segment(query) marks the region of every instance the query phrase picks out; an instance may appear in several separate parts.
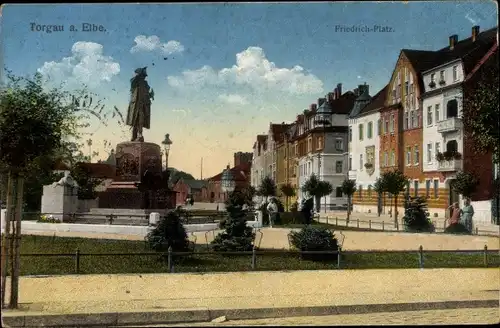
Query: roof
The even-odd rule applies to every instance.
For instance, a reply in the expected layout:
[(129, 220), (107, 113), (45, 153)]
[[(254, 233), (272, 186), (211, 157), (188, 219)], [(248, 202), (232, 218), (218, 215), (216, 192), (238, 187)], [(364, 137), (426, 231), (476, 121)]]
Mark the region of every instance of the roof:
[(268, 136), (266, 135), (257, 135), (257, 140), (254, 144), (253, 148), (255, 148), (259, 145), (263, 145), (264, 149), (266, 149), (266, 145)]
[(52, 170), (59, 171), (66, 171), (70, 170), (70, 165), (66, 163), (61, 159), (57, 159), (53, 164), (52, 166)]
[(284, 141), (284, 134), (290, 124), (271, 124), (271, 131), (273, 139), (276, 143), (280, 143)]
[(469, 73), (465, 78), (464, 81), (470, 80), (479, 69), (484, 65), (494, 60), (494, 56), (498, 54), (498, 43), (495, 43), (494, 45)]
[(374, 95), (369, 103), (361, 109), (360, 113), (356, 116), (361, 116), (377, 110), (383, 107), (385, 103), (387, 95), (387, 90), (389, 85), (387, 85), (379, 91), (376, 95)]
[(356, 96), (352, 91), (348, 91), (336, 99), (330, 99), (329, 104), (332, 109), (332, 113), (335, 114), (349, 114), (354, 104), (356, 97)]
[(189, 186), (192, 189), (201, 189), (207, 185), (207, 183), (205, 180), (201, 180), (183, 179), (181, 178), (185, 184)]
[(80, 168), (84, 170), (89, 173), (90, 176), (96, 178), (114, 178), (116, 175), (116, 170), (115, 166), (110, 164), (104, 163), (94, 163), (82, 162), (78, 162), (76, 165)]
[(360, 95), (355, 99), (354, 104), (351, 111), (349, 115), (349, 117), (355, 117), (359, 115), (361, 111), (366, 105), (370, 103), (371, 99), (372, 99), (368, 93), (368, 92), (363, 91), (361, 95)]
[[(232, 174), (235, 181), (247, 181), (250, 173), (250, 169), (251, 165), (250, 163), (243, 163), (231, 168), (230, 169), (231, 174)], [(224, 171), (220, 173), (208, 179), (208, 180), (212, 182), (216, 182), (221, 181), (222, 176), (224, 172)]]

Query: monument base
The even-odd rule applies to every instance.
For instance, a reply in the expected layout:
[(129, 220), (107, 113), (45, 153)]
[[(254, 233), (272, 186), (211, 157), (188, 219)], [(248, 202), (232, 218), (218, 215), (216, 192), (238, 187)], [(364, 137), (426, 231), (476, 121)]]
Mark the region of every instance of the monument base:
[(161, 166), (161, 150), (160, 146), (154, 143), (133, 141), (119, 143), (116, 148), (116, 178), (114, 179), (116, 182), (125, 181), (139, 182), (144, 174), (146, 170), (156, 174), (161, 174), (162, 167)]

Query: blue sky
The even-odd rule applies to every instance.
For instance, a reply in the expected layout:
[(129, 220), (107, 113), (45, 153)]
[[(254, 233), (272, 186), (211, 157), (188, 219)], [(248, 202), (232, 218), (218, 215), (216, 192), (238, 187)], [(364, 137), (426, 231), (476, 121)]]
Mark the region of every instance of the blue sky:
[[(174, 143), (171, 150), (170, 165), (199, 176), (200, 158), (204, 157), (204, 176), (216, 175), (230, 161), (234, 151), (251, 151), (256, 134), (266, 132), (270, 122), (290, 121), (307, 106), (342, 82), (344, 92), (366, 81), (373, 95), (388, 82), (401, 48), (431, 50), (447, 46), (449, 35), (458, 34), (460, 39), (469, 37), (472, 25), (480, 25), (482, 30), (496, 26), (497, 6), (493, 1), (478, 2), (364, 3), (212, 4), (174, 4), (152, 5), (119, 4), (49, 5), (8, 5), (2, 7), (1, 37), (4, 65), (18, 75), (34, 74), (38, 69), (53, 83), (67, 82), (67, 88), (79, 88), (86, 80), (91, 90), (99, 94), (110, 108), (115, 105), (125, 112), (129, 97), (129, 81), (136, 67), (148, 66), (149, 82), (156, 94), (152, 107), (151, 129), (145, 132), (145, 140), (159, 143), (165, 133), (170, 133)], [(108, 127), (93, 125), (89, 131), (102, 158), (106, 157), (103, 140), (116, 144), (127, 136), (111, 118)], [(388, 26), (393, 32), (338, 32), (336, 26)], [(64, 25), (64, 31), (50, 33), (31, 31), (31, 22), (40, 25)], [(82, 22), (105, 26), (105, 32), (81, 32)], [(69, 31), (72, 23), (79, 31)]]

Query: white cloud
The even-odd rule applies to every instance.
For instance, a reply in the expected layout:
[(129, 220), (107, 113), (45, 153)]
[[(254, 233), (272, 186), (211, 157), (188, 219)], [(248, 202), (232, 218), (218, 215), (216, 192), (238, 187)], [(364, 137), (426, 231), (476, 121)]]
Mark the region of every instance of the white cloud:
[(61, 61), (57, 62), (53, 61), (44, 63), (38, 70), (47, 80), (58, 83), (65, 82), (66, 85), (79, 86), (83, 83), (92, 88), (98, 87), (102, 81), (108, 82), (120, 72), (120, 64), (114, 61), (112, 57), (103, 55), (103, 47), (101, 44), (90, 42), (79, 41), (74, 44), (71, 49), (72, 55), (69, 57), (64, 57)]
[(303, 67), (297, 65), (291, 68), (278, 68), (275, 63), (268, 60), (262, 48), (258, 47), (250, 47), (236, 55), (236, 64), (229, 68), (224, 68), (218, 71), (206, 65), (196, 70), (188, 70), (183, 72), (181, 76), (168, 76), (168, 84), (173, 87), (184, 87), (188, 86), (197, 87), (202, 87), (207, 85), (222, 86), (227, 87), (233, 85), (247, 86), (257, 90), (276, 90), (286, 92), (292, 94), (311, 94), (318, 93), (323, 91), (323, 82), (314, 75), (306, 72)]
[(229, 104), (238, 105), (243, 105), (248, 104), (248, 102), (246, 98), (240, 95), (236, 94), (222, 94), (217, 97), (220, 99), (220, 100)]
[(185, 48), (180, 42), (173, 40), (169, 41), (163, 44), (158, 36), (154, 35), (147, 37), (144, 35), (139, 35), (135, 37), (134, 42), (136, 43), (130, 50), (131, 53), (142, 52), (140, 51), (149, 52), (159, 50), (165, 55), (169, 55), (175, 53), (179, 53), (183, 52)]

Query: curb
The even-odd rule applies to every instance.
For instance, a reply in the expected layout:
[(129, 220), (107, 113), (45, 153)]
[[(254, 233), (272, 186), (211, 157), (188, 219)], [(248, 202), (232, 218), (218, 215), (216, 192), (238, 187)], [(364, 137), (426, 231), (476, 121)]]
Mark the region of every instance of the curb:
[(136, 312), (104, 313), (58, 314), (23, 314), (23, 312), (3, 312), (2, 321), (4, 327), (38, 327), (43, 326), (48, 327), (115, 326), (162, 324), (186, 323), (195, 322), (209, 322), (214, 319), (225, 315), (227, 320), (258, 319), (303, 316), (316, 316), (346, 314), (362, 314), (382, 312), (417, 311), (468, 308), (498, 308), (500, 304), (498, 299), (484, 300), (450, 301), (404, 303), (349, 305), (335, 306), (292, 307), (278, 308), (223, 309), (211, 310), (206, 308), (182, 309)]

